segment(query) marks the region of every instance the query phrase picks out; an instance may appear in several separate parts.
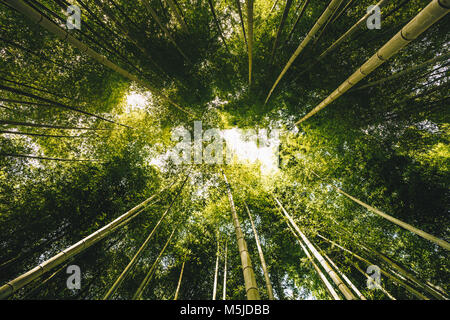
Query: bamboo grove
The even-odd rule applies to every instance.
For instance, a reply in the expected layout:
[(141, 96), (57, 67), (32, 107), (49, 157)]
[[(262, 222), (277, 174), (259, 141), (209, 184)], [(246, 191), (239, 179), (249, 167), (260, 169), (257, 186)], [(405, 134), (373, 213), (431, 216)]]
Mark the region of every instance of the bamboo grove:
[[(137, 0), (0, 0), (0, 299), (126, 299), (185, 300), (196, 299), (229, 300), (241, 299), (294, 300), (312, 299), (349, 300), (449, 299), (449, 234), (450, 164), (449, 86), (450, 0), (360, 0)], [(231, 159), (210, 163), (200, 161), (209, 142), (206, 131), (217, 128), (224, 131), (238, 129), (280, 132), (275, 157), (277, 165), (267, 169), (261, 160), (241, 159), (231, 153), (233, 142), (227, 139), (221, 148)], [(169, 156), (177, 143), (172, 134), (182, 127), (194, 137), (194, 162), (177, 163)], [(80, 288), (67, 288), (67, 267), (75, 265), (82, 271)], [(70, 5), (80, 8), (80, 28), (68, 28)], [(380, 8), (381, 28), (368, 28), (374, 13), (370, 5)], [(374, 289), (371, 268), (377, 266), (381, 280)], [(195, 126), (200, 121), (205, 134), (199, 136)], [(247, 149), (244, 137), (237, 149)], [(256, 148), (268, 147), (262, 141), (255, 144)]]

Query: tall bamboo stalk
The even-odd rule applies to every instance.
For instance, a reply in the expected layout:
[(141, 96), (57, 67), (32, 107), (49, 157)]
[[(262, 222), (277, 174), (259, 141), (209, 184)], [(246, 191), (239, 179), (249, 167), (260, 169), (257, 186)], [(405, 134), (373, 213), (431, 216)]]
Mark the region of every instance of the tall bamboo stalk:
[(347, 300), (352, 300), (356, 298), (347, 286), (343, 282), (338, 275), (330, 266), (299, 228), (295, 222), (292, 218), (287, 212), (282, 205), (278, 199), (274, 196), (275, 201), (288, 219), (291, 224), (300, 236), (308, 248), (325, 270)]
[(252, 73), (253, 51), (253, 11), (254, 1), (252, 0), (246, 0), (247, 6), (247, 25), (248, 43), (248, 47), (249, 77), (249, 86), (251, 86), (252, 80)]
[(290, 10), (292, 4), (292, 0), (287, 0), (279, 26), (278, 25), (276, 36), (273, 45), (272, 51), (271, 53), (270, 64), (272, 64), (274, 59), (275, 52), (277, 48), (278, 42), (281, 35), (282, 31)]
[[(394, 282), (402, 286), (414, 295), (419, 298), (423, 300), (429, 300), (428, 298), (410, 286), (402, 280), (399, 278), (392, 275), (386, 271), (380, 268), (380, 272)], [(375, 265), (375, 264), (347, 249), (335, 242), (319, 234), (317, 234), (317, 236), (326, 241), (346, 252), (350, 254), (359, 260), (367, 264), (368, 265)]]
[(215, 23), (219, 33), (219, 35), (221, 38), (228, 53), (231, 54), (227, 45), (227, 43), (223, 34), (222, 29), (222, 28), (218, 19), (215, 12), (214, 5), (212, 1), (213, 0), (208, 0), (209, 5), (213, 16), (213, 19)]
[(176, 230), (176, 227), (175, 227), (169, 237), (164, 246), (160, 252), (157, 258), (149, 270), (146, 276), (141, 283), (134, 295), (132, 299), (135, 300), (139, 300), (141, 299), (145, 289), (151, 280), (156, 270), (156, 268), (164, 252), (171, 240)]
[(175, 295), (174, 300), (177, 300), (178, 298), (179, 292), (181, 285), (182, 278), (183, 276), (184, 268), (186, 260), (186, 256), (185, 256), (182, 266), (179, 278)]
[(295, 29), (304, 13), (308, 4), (309, 4), (310, 0), (304, 0), (302, 7), (301, 6), (300, 11), (296, 20), (289, 34), (285, 43), (286, 43), (290, 42), (293, 34), (295, 30)]
[(431, 26), (445, 16), (450, 10), (450, 0), (433, 0), (417, 15), (381, 48), (334, 91), (326, 98), (301, 119), (294, 124), (297, 125), (306, 120), (327, 106), (372, 72), (382, 64), (419, 36)]
[(311, 41), (320, 28), (328, 19), (334, 11), (334, 10), (340, 2), (342, 0), (332, 0), (323, 13), (309, 32), (300, 44), (291, 57), (276, 80), (269, 92), (265, 102), (266, 104), (274, 90), (284, 75), (309, 42)]
[(147, 10), (163, 31), (170, 41), (174, 45), (177, 50), (189, 64), (191, 61), (183, 51), (178, 45), (167, 28), (163, 25), (157, 14), (153, 9), (150, 4), (149, 0), (142, 0), (143, 3)]
[(238, 10), (239, 17), (244, 39), (247, 50), (248, 50), (248, 46), (247, 39), (244, 22), (243, 17), (242, 10), (240, 2), (240, 0), (234, 0), (236, 1), (236, 5)]
[(263, 252), (261, 246), (257, 231), (250, 211), (245, 201), (244, 200), (244, 204), (246, 208), (251, 224), (255, 239), (260, 259), (265, 279), (269, 300), (274, 300), (272, 285), (270, 279), (267, 269), (267, 268)]
[[(356, 294), (361, 300), (367, 300), (365, 297), (357, 288), (351, 281), (339, 268), (326, 253), (321, 250), (320, 250), (323, 256), (324, 256), (331, 265), (339, 274), (350, 287)], [(319, 246), (316, 245), (316, 247), (318, 247), (320, 249)]]
[(136, 217), (136, 213), (141, 209), (147, 208), (152, 200), (165, 190), (164, 188), (127, 212), (117, 218), (111, 222), (73, 245), (69, 247), (25, 273), (19, 276), (0, 287), (0, 299), (4, 299), (40, 276), (66, 261), (70, 258), (80, 253), (113, 232), (119, 226), (125, 221), (129, 222), (131, 217)]
[(366, 84), (353, 89), (351, 90), (354, 91), (364, 89), (370, 87), (379, 85), (388, 81), (390, 81), (396, 79), (412, 72), (426, 67), (427, 66), (431, 65), (439, 61), (444, 60), (450, 57), (450, 52), (446, 53), (448, 54), (443, 54), (435, 57), (424, 62), (418, 65), (411, 67), (399, 72), (393, 74), (389, 76), (376, 81), (370, 82)]
[(320, 279), (321, 279), (324, 284), (326, 289), (330, 295), (331, 295), (334, 300), (341, 300), (340, 296), (336, 292), (331, 284), (325, 276), (322, 271), (317, 265), (314, 261), (311, 255), (291, 226), (288, 219), (286, 219), (286, 222), (290, 230), (294, 236), (304, 252), (318, 274)]
[(227, 280), (227, 241), (226, 239), (225, 246), (224, 263), (224, 272), (223, 289), (223, 295), (222, 300), (226, 300), (226, 296)]
[(179, 196), (190, 174), (187, 174), (183, 182), (175, 196), (172, 200), (168, 207), (162, 215), (158, 222), (156, 224), (153, 229), (144, 241), (140, 248), (137, 251), (126, 267), (123, 271), (119, 276), (111, 287), (103, 297), (103, 301), (109, 299), (117, 290), (123, 281), (135, 265), (143, 252), (147, 247), (152, 237), (160, 225), (161, 223), (168, 213)]
[(187, 33), (189, 33), (188, 27), (187, 26), (183, 18), (179, 12), (175, 3), (173, 0), (166, 0), (166, 1), (173, 12), (175, 16), (176, 19), (181, 26), (183, 30)]
[[(359, 267), (357, 263), (353, 262), (352, 261), (353, 266), (370, 281), (371, 277)], [(387, 290), (380, 285), (376, 287), (379, 289), (387, 296), (392, 300), (398, 300), (390, 294)]]
[(259, 300), (260, 298), (257, 286), (254, 272), (251, 261), (250, 255), (247, 248), (247, 244), (244, 238), (244, 235), (241, 228), (236, 211), (230, 186), (228, 183), (225, 173), (222, 171), (223, 176), (225, 181), (232, 215), (233, 225), (234, 225), (236, 234), (238, 247), (242, 265), (244, 279), (246, 291), (247, 299), (250, 300)]
[(184, 112), (193, 116), (195, 115), (186, 110), (173, 101), (168, 97), (161, 93), (155, 88), (147, 82), (143, 81), (132, 74), (113, 63), (104, 56), (94, 51), (88, 46), (74, 37), (57, 25), (42, 15), (37, 11), (28, 5), (22, 0), (4, 0), (7, 4), (22, 13), (35, 23), (38, 24), (54, 34), (63, 41), (66, 41), (81, 51), (81, 53), (86, 54), (106, 67), (120, 74), (124, 77), (137, 83), (148, 89), (157, 96), (168, 102), (175, 107)]
[(219, 259), (220, 246), (219, 245), (219, 239), (217, 236), (217, 243), (216, 262), (215, 269), (214, 280), (213, 293), (212, 300), (216, 300), (217, 290), (218, 277)]

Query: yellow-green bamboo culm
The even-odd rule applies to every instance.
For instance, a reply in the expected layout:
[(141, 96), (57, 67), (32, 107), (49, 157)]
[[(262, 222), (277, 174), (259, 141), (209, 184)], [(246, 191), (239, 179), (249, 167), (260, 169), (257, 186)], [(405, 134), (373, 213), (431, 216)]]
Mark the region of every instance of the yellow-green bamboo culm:
[(247, 4), (247, 34), (248, 38), (247, 42), (248, 46), (248, 65), (249, 65), (248, 69), (249, 75), (249, 85), (250, 87), (252, 82), (252, 78), (253, 48), (253, 12), (254, 0), (246, 0)]
[(255, 239), (256, 244), (260, 259), (262, 269), (264, 274), (269, 300), (274, 300), (272, 285), (270, 279), (267, 269), (266, 263), (258, 235), (251, 213), (248, 207), (246, 202), (244, 200), (244, 204), (246, 208), (251, 224)]
[(356, 298), (347, 286), (343, 282), (338, 275), (330, 266), (299, 228), (295, 222), (292, 218), (287, 212), (282, 205), (278, 199), (274, 196), (276, 202), (284, 214), (288, 219), (291, 224), (300, 236), (303, 241), (311, 252), (319, 262), (325, 270), (347, 300), (352, 300), (356, 299)]
[(265, 101), (267, 103), (274, 90), (284, 75), (309, 42), (312, 40), (315, 35), (319, 30), (323, 24), (325, 24), (328, 19), (334, 11), (335, 8), (337, 7), (341, 0), (332, 0), (323, 13), (309, 32), (300, 44), (294, 53), (289, 60), (271, 88)]
[(321, 270), (314, 261), (311, 255), (303, 244), (298, 236), (292, 228), (290, 224), (288, 219), (286, 217), (286, 222), (290, 230), (294, 236), (309, 260), (310, 262), (313, 266), (320, 278), (324, 284), (326, 289), (331, 296), (334, 300), (341, 300), (340, 296), (336, 292), (331, 284), (325, 276)]
[(171, 240), (175, 232), (176, 228), (174, 228), (168, 239), (159, 254), (157, 258), (149, 270), (146, 276), (139, 286), (132, 299), (135, 300), (139, 300), (141, 299), (145, 289), (151, 280), (156, 270), (156, 268), (164, 252)]
[(431, 26), (445, 16), (450, 10), (450, 0), (433, 0), (417, 15), (381, 48), (334, 91), (326, 98), (301, 119), (294, 124), (297, 125), (303, 122), (330, 104), (377, 68), (386, 61), (419, 36)]
[(259, 294), (255, 276), (247, 246), (238, 218), (235, 207), (230, 187), (227, 180), (225, 173), (222, 171), (223, 176), (226, 184), (227, 192), (231, 210), (233, 223), (235, 229), (238, 247), (240, 255), (242, 266), (245, 285), (247, 300), (260, 300), (260, 296)]
[(73, 256), (83, 251), (105, 237), (124, 224), (127, 223), (146, 209), (151, 201), (163, 191), (161, 191), (154, 195), (153, 195), (138, 205), (98, 230), (71, 246), (67, 248), (51, 258), (43, 262), (34, 268), (7, 283), (0, 288), (0, 299), (4, 299), (29, 283), (67, 260)]
[(179, 292), (181, 285), (184, 269), (184, 268), (186, 261), (186, 255), (185, 258), (184, 258), (180, 274), (177, 286), (176, 292), (174, 298), (174, 300), (177, 300), (178, 298)]
[(34, 23), (38, 24), (52, 33), (65, 42), (66, 41), (80, 50), (82, 54), (86, 54), (98, 62), (107, 67), (120, 74), (124, 77), (137, 83), (150, 90), (154, 94), (166, 101), (180, 110), (194, 117), (194, 114), (183, 108), (168, 97), (164, 95), (146, 81), (143, 81), (132, 74), (113, 63), (104, 56), (91, 49), (91, 48), (74, 37), (57, 25), (42, 15), (33, 8), (21, 0), (4, 0), (8, 5), (20, 12), (30, 19)]

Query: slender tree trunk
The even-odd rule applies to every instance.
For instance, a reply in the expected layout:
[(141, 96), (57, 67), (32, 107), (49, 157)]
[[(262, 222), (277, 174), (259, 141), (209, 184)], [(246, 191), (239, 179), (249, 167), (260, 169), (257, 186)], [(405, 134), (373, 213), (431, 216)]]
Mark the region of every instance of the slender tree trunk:
[(175, 295), (174, 300), (177, 300), (178, 298), (179, 292), (181, 285), (182, 278), (183, 276), (184, 268), (186, 260), (186, 255), (185, 258), (183, 262), (179, 278)]
[[(392, 300), (397, 300), (396, 298), (392, 296), (389, 292), (380, 285), (376, 287), (379, 289), (387, 296)], [(357, 263), (352, 263), (357, 270), (362, 274), (369, 280), (371, 279), (371, 277), (359, 267)]]
[(426, 61), (425, 62), (407, 69), (393, 74), (392, 75), (376, 81), (370, 82), (365, 85), (360, 86), (351, 90), (354, 91), (364, 89), (370, 87), (379, 85), (388, 81), (390, 81), (396, 79), (412, 72), (426, 67), (427, 66), (431, 65), (439, 61), (444, 60), (450, 57), (450, 51), (449, 53), (440, 55)]
[[(413, 288), (397, 277), (394, 276), (384, 270), (380, 268), (380, 272), (387, 277), (398, 284), (402, 286), (417, 297), (423, 300), (429, 300), (428, 298)], [(367, 264), (368, 265), (375, 265), (375, 264), (356, 254), (340, 245), (333, 241), (326, 238), (319, 234), (317, 234), (317, 236), (326, 241), (334, 245), (344, 251), (350, 254), (359, 260)]]
[(162, 23), (159, 18), (157, 14), (152, 8), (149, 1), (147, 0), (142, 0), (145, 7), (150, 14), (172, 43), (176, 48), (177, 50), (189, 64), (191, 61), (187, 56), (177, 44), (175, 40), (172, 36), (169, 31)]
[[(449, 12), (450, 0), (433, 0), (417, 15), (393, 37), (369, 59), (335, 90), (326, 98), (301, 119), (294, 124), (297, 125), (311, 117), (334, 101), (377, 68), (391, 57), (397, 53), (415, 39), (416, 39), (431, 26), (445, 16)], [(450, 249), (449, 245), (446, 249)]]
[(292, 228), (289, 222), (289, 220), (286, 220), (287, 225), (299, 244), (316, 271), (320, 278), (324, 284), (326, 289), (331, 296), (334, 300), (341, 300), (341, 299), (334, 289), (333, 287), (321, 270), (314, 261), (312, 257), (307, 249), (303, 244), (296, 233), (295, 232)]
[(261, 246), (257, 231), (252, 218), (251, 213), (245, 201), (244, 200), (244, 204), (246, 208), (251, 224), (255, 238), (256, 243), (264, 275), (266, 283), (267, 290), (268, 296), (270, 300), (274, 300), (272, 285), (270, 279), (267, 269), (267, 268), (263, 252)]
[(217, 245), (216, 262), (214, 279), (214, 283), (212, 300), (216, 300), (217, 290), (218, 277), (219, 259), (219, 253), (220, 249), (219, 244), (219, 240), (217, 237)]
[(277, 4), (279, 0), (275, 0), (274, 3), (269, 12), (269, 15), (272, 13)]
[(241, 7), (240, 0), (234, 0), (236, 1), (236, 5), (237, 7), (240, 20), (241, 28), (242, 26), (243, 35), (245, 43), (247, 49), (248, 51), (248, 45), (246, 33), (245, 28), (242, 11)]
[(251, 85), (252, 81), (252, 77), (253, 47), (253, 9), (254, 1), (252, 0), (246, 0), (247, 4), (247, 27), (248, 33), (247, 31), (248, 37), (248, 49), (249, 71), (249, 88)]
[(141, 80), (127, 71), (116, 65), (107, 59), (106, 57), (99, 54), (83, 43), (72, 36), (66, 31), (61, 28), (40, 14), (34, 9), (28, 5), (22, 0), (5, 0), (6, 3), (26, 16), (35, 23), (40, 25), (64, 41), (68, 42), (75, 47), (79, 49), (81, 53), (86, 54), (98, 62), (122, 75), (123, 76), (128, 79), (134, 81), (150, 90), (153, 93), (182, 111), (191, 115), (193, 115), (192, 113), (184, 109), (169, 98), (161, 93), (155, 88), (147, 82)]
[(280, 37), (285, 23), (289, 13), (290, 8), (292, 4), (292, 0), (287, 0), (286, 3), (283, 13), (282, 18), (278, 27), (271, 54), (270, 63), (271, 65), (273, 62), (275, 53), (278, 43)]
[(78, 254), (107, 236), (119, 225), (128, 218), (133, 215), (142, 208), (149, 206), (150, 202), (161, 193), (164, 189), (150, 197), (141, 203), (103, 227), (71, 246), (67, 248), (51, 258), (43, 262), (36, 267), (10, 281), (4, 285), (0, 287), (0, 299), (4, 299), (37, 278), (66, 261), (70, 258)]
[[(339, 268), (329, 257), (325, 252), (321, 251), (322, 254), (331, 265), (338, 273), (356, 294), (361, 300), (367, 300), (357, 288), (351, 281)], [(318, 247), (316, 243), (316, 247), (320, 249), (319, 246)]]
[(103, 301), (109, 299), (117, 290), (123, 281), (132, 269), (136, 264), (143, 251), (146, 249), (152, 237), (166, 216), (181, 193), (184, 186), (189, 177), (189, 173), (187, 175), (175, 196), (170, 203), (168, 208), (165, 211), (161, 217), (143, 243), (123, 271), (119, 276), (111, 287), (103, 297)]
[(23, 132), (4, 130), (0, 130), (0, 133), (6, 134), (21, 135), (35, 136), (40, 137), (59, 138), (85, 138), (82, 136), (62, 135), (57, 135), (43, 134), (37, 133)]
[(226, 296), (227, 280), (227, 240), (225, 243), (224, 266), (224, 272), (223, 289), (223, 295), (222, 300), (226, 300)]
[(331, 15), (326, 22), (322, 28), (322, 29), (314, 38), (313, 45), (314, 47), (319, 40), (329, 24), (331, 24), (331, 21), (332, 19), (335, 15), (343, 1), (344, 0), (340, 0), (339, 4), (336, 7)]
[(308, 4), (309, 4), (310, 0), (304, 0), (303, 4), (301, 8), (298, 16), (291, 30), (285, 43), (286, 44), (291, 41), (292, 37), (296, 27), (298, 24), (305, 11)]
[(0, 124), (8, 125), (23, 126), (30, 127), (49, 128), (56, 129), (77, 130), (86, 130), (101, 131), (108, 130), (106, 131), (113, 130), (114, 129), (104, 128), (94, 128), (82, 127), (62, 126), (46, 124), (40, 124), (10, 120), (0, 120)]
[(338, 14), (332, 19), (331, 23), (334, 23), (345, 11), (346, 13), (347, 8), (352, 4), (354, 0), (349, 0), (348, 2)]
[(166, 1), (173, 12), (177, 20), (183, 29), (186, 33), (190, 33), (189, 32), (188, 28), (184, 20), (178, 11), (175, 2), (172, 0), (166, 0)]
[(249, 300), (259, 300), (260, 298), (257, 286), (254, 272), (251, 261), (250, 255), (247, 248), (247, 244), (244, 238), (244, 235), (240, 226), (233, 199), (230, 186), (229, 185), (225, 173), (222, 171), (223, 176), (226, 184), (228, 197), (229, 199), (233, 222), (235, 229), (239, 251), (242, 265), (245, 285), (247, 298)]
[(224, 36), (222, 30), (219, 20), (218, 20), (215, 12), (214, 5), (212, 2), (212, 0), (208, 0), (209, 5), (213, 16), (213, 19), (215, 23), (219, 33), (220, 38), (221, 38), (226, 49), (229, 54), (231, 54)]
[(271, 88), (265, 101), (267, 103), (272, 93), (287, 71), (309, 42), (313, 39), (315, 35), (319, 30), (321, 26), (325, 23), (341, 0), (332, 0), (331, 2), (312, 28), (298, 47), (287, 63)]
[(84, 111), (78, 108), (66, 105), (59, 102), (55, 101), (26, 92), (22, 90), (15, 88), (4, 86), (0, 84), (0, 90), (4, 90), (12, 93), (38, 100), (43, 101), (50, 104), (51, 105), (77, 112), (86, 115), (91, 116), (104, 121), (122, 126), (129, 128), (131, 128), (129, 126), (122, 124), (116, 122), (105, 118), (98, 115), (93, 114), (89, 112)]
[(163, 248), (160, 252), (157, 258), (150, 269), (143, 281), (141, 283), (134, 295), (132, 299), (135, 300), (141, 300), (143, 295), (144, 291), (151, 280), (156, 270), (156, 267), (160, 260), (164, 252), (173, 236), (175, 232), (176, 228), (174, 228)]
[(316, 258), (328, 274), (347, 300), (352, 300), (357, 298), (352, 294), (349, 288), (345, 285), (337, 274), (330, 266), (325, 260), (322, 256), (298, 227), (295, 222), (290, 216), (284, 208), (276, 197), (273, 197), (289, 221), (300, 236), (308, 248)]

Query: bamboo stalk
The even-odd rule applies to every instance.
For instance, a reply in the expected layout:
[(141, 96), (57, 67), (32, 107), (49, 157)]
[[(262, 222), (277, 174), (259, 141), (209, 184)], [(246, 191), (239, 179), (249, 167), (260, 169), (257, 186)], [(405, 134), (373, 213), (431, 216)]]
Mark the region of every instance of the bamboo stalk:
[(175, 2), (172, 0), (166, 0), (166, 1), (173, 12), (177, 20), (183, 29), (186, 33), (190, 33), (189, 32), (188, 28), (184, 20), (178, 11)]
[(284, 214), (288, 219), (291, 224), (300, 236), (305, 244), (322, 266), (342, 293), (347, 300), (352, 300), (356, 298), (347, 286), (343, 282), (338, 275), (330, 266), (299, 228), (295, 222), (292, 218), (287, 212), (277, 198), (273, 196), (275, 200)]
[(61, 264), (70, 258), (83, 251), (107, 236), (115, 230), (123, 222), (131, 217), (135, 217), (135, 213), (142, 208), (147, 208), (150, 202), (166, 189), (162, 189), (162, 190), (148, 198), (133, 208), (98, 230), (57, 254), (25, 273), (19, 276), (0, 287), (0, 299), (4, 299), (48, 271)]
[(237, 7), (240, 20), (240, 22), (242, 29), (244, 40), (247, 49), (248, 51), (248, 46), (246, 33), (245, 28), (242, 11), (241, 7), (240, 0), (234, 0), (236, 1), (236, 5)]
[(252, 77), (253, 47), (253, 12), (254, 0), (246, 0), (247, 6), (247, 27), (248, 33), (247, 31), (248, 37), (248, 62), (249, 68), (248, 66), (249, 72), (249, 88), (251, 85), (252, 81)]
[(226, 296), (227, 280), (227, 240), (225, 243), (225, 247), (224, 264), (224, 272), (223, 289), (223, 295), (222, 300), (226, 300)]
[(220, 251), (219, 240), (217, 236), (217, 244), (216, 261), (214, 278), (213, 293), (212, 300), (216, 300), (217, 290), (218, 277), (219, 259), (219, 253)]
[(292, 0), (287, 0), (279, 26), (278, 25), (276, 36), (273, 44), (270, 61), (270, 64), (272, 64), (274, 59), (275, 52), (277, 48), (279, 38), (280, 38), (282, 31), (290, 10), (292, 4)]
[(330, 295), (331, 295), (334, 300), (341, 300), (340, 296), (336, 292), (331, 284), (325, 276), (321, 270), (314, 261), (311, 255), (307, 249), (303, 244), (298, 236), (292, 228), (290, 224), (288, 219), (286, 219), (286, 222), (290, 230), (294, 236), (304, 252), (318, 274), (320, 279), (321, 279), (324, 284), (326, 289)]
[(242, 266), (245, 285), (247, 298), (249, 300), (259, 300), (260, 298), (257, 286), (254, 272), (251, 261), (250, 255), (247, 248), (247, 244), (244, 238), (244, 235), (241, 228), (236, 211), (230, 186), (228, 183), (225, 173), (222, 171), (223, 176), (226, 184), (228, 197), (229, 199), (232, 216), (233, 224), (235, 229), (237, 240)]
[(245, 201), (244, 200), (244, 204), (246, 208), (251, 224), (255, 239), (263, 271), (265, 279), (269, 300), (274, 300), (272, 285), (270, 279), (267, 269), (267, 268), (264, 256), (258, 234), (250, 211)]
[(340, 2), (342, 0), (332, 0), (323, 13), (309, 32), (300, 44), (285, 66), (273, 85), (269, 92), (267, 97), (264, 103), (267, 103), (274, 90), (282, 78), (290, 67), (306, 46), (313, 38), (320, 28), (328, 19), (333, 12), (336, 7)]
[(290, 42), (293, 34), (295, 30), (295, 29), (304, 13), (308, 4), (309, 4), (310, 0), (304, 0), (302, 7), (301, 6), (299, 14), (291, 30), (285, 43), (286, 43)]
[(184, 268), (186, 260), (186, 255), (185, 258), (183, 262), (179, 278), (175, 295), (174, 300), (177, 300), (178, 298), (179, 292), (181, 285), (182, 278), (183, 276)]
[(162, 23), (157, 14), (153, 9), (150, 4), (149, 0), (142, 0), (143, 3), (147, 10), (163, 31), (170, 41), (174, 45), (177, 50), (183, 57), (188, 63), (192, 63), (191, 61), (183, 51), (178, 45), (175, 40), (172, 36), (169, 31)]
[(28, 5), (22, 0), (4, 0), (7, 4), (22, 13), (35, 23), (40, 25), (64, 41), (66, 41), (81, 51), (81, 53), (89, 55), (92, 58), (106, 67), (112, 69), (126, 78), (135, 82), (150, 90), (153, 93), (182, 111), (193, 116), (195, 115), (184, 109), (169, 98), (161, 93), (155, 88), (147, 82), (143, 81), (110, 61), (103, 55), (99, 54), (83, 43), (55, 24)]
[(171, 240), (176, 230), (176, 227), (175, 227), (169, 237), (164, 246), (160, 252), (157, 258), (149, 270), (149, 271), (144, 279), (141, 283), (134, 295), (132, 299), (134, 300), (138, 300), (142, 299), (142, 296), (145, 289), (151, 280), (155, 272), (157, 264), (158, 264), (164, 252)]
[(381, 48), (334, 91), (326, 98), (301, 119), (294, 124), (297, 125), (303, 122), (330, 104), (369, 74), (407, 45), (418, 37), (431, 26), (445, 16), (450, 10), (450, 0), (433, 0), (417, 15)]

